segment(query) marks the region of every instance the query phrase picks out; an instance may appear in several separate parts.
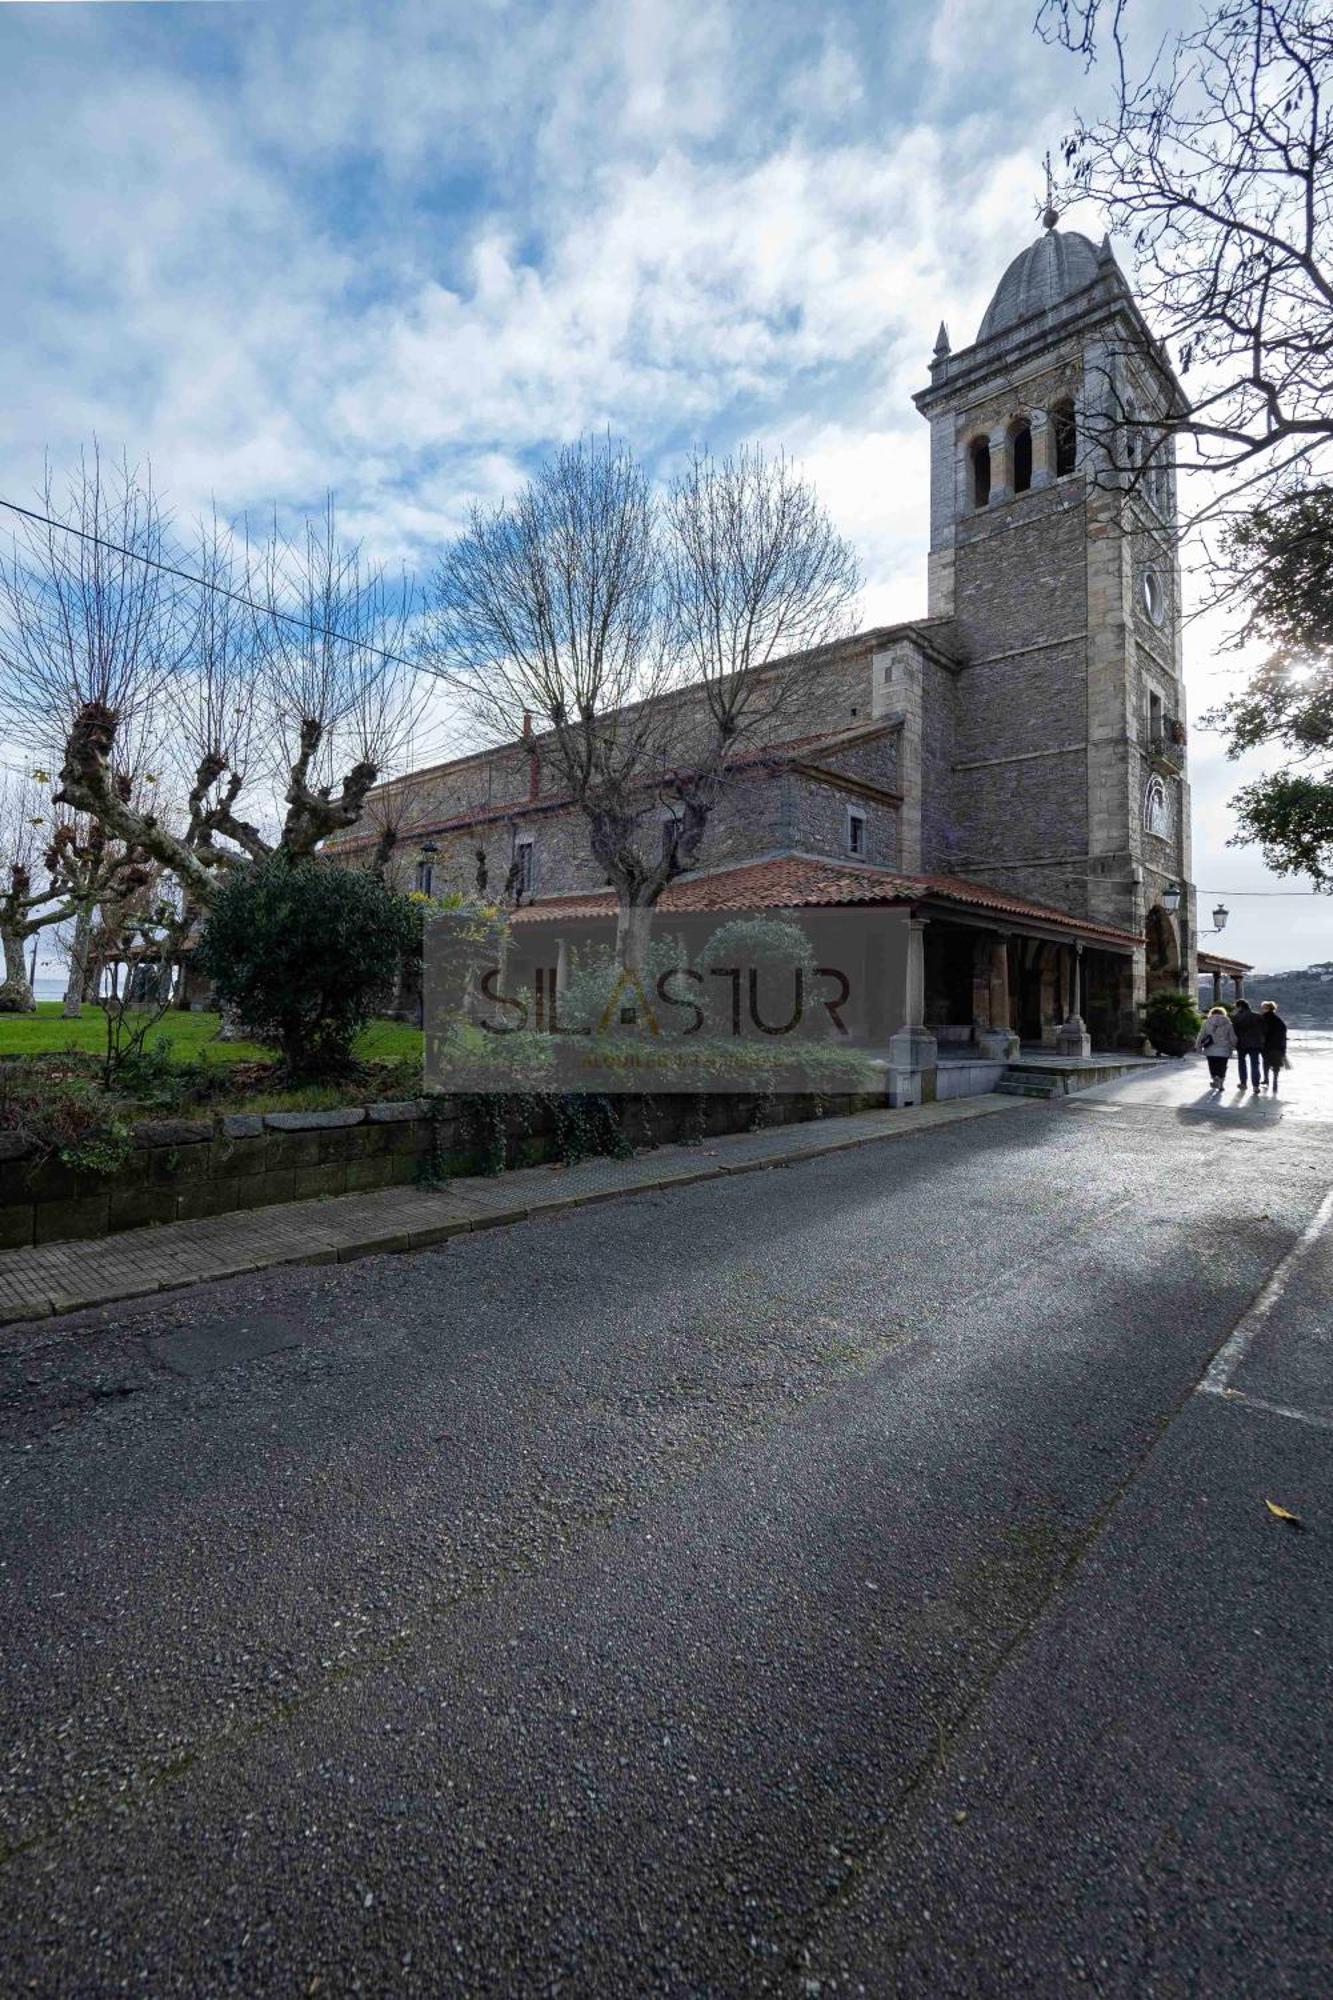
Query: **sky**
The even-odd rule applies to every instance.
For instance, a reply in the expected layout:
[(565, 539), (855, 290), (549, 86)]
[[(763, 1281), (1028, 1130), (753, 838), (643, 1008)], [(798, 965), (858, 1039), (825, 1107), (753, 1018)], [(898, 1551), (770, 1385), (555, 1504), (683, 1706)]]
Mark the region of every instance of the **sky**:
[[(798, 457), (861, 558), (866, 625), (925, 612), (927, 429), (913, 407), (942, 317), (957, 348), (970, 340), (1006, 263), (1038, 233), (1043, 155), (1105, 86), (1031, 33), (1032, 0), (761, 1), (591, 0), (363, 0), (356, 6), (265, 0), (84, 4), (0, 5), (0, 113), (7, 139), (0, 258), (0, 496), (27, 502), (48, 452), (59, 467), (89, 438), (150, 463), (179, 515), (313, 508), (334, 491), (343, 527), (375, 554), (423, 573), (476, 500), (498, 500), (560, 442), (609, 426), (665, 475), (689, 447), (757, 439)], [(1309, 884), (1270, 877), (1255, 850), (1229, 848), (1228, 796), (1263, 760), (1234, 765), (1196, 719), (1224, 690), (1217, 628), (1193, 624), (1186, 642), (1199, 920), (1221, 892), (1232, 913), (1218, 948), (1271, 969), (1333, 956), (1333, 901), (1291, 895)], [(1139, 0), (1143, 34), (1174, 15), (1164, 0)], [(1086, 206), (1067, 221), (1097, 239), (1104, 222)]]

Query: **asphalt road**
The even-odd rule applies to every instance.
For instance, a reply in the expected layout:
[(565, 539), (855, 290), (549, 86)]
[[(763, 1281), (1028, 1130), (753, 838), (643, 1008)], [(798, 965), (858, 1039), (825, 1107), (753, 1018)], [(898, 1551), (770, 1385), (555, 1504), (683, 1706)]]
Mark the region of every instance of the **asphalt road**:
[(1333, 1983), (1333, 1395), (1328, 1314), (1333, 1093), (1317, 1062), (1292, 1079), (1292, 1106), (1206, 1103), (1193, 1069), (817, 1161), (455, 1239), (437, 1253), (270, 1274), (0, 1335), (4, 1756), (0, 1800), (0, 1984), (6, 1993), (315, 1995), (1325, 1994)]

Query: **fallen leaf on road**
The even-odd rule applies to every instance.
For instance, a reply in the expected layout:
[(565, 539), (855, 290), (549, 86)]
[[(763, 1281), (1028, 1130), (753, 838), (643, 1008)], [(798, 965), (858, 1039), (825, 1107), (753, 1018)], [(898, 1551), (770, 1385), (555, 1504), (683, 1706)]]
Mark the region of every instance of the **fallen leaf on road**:
[(1272, 1516), (1297, 1528), (1303, 1528), (1304, 1524), (1300, 1516), (1271, 1500), (1265, 1499), (1265, 1505)]

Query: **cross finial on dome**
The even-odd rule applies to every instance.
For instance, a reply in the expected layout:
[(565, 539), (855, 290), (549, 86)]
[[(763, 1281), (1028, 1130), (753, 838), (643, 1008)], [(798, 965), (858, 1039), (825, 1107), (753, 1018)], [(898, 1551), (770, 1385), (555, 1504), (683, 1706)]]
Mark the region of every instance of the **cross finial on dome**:
[(1051, 156), (1048, 149), (1045, 155), (1045, 203), (1041, 218), (1043, 225), (1048, 231), (1054, 229), (1059, 219), (1059, 211), (1054, 204)]

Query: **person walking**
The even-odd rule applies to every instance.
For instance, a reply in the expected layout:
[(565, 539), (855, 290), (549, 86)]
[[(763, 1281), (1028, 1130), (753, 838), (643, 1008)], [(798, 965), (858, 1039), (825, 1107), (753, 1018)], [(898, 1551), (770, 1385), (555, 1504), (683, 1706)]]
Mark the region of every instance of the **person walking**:
[(1267, 1000), (1261, 1003), (1260, 1016), (1263, 1038), (1262, 1051), (1263, 1081), (1275, 1094), (1278, 1090), (1279, 1073), (1287, 1064), (1288, 1026), (1278, 1013), (1275, 1001)]
[(1210, 1090), (1220, 1091), (1224, 1089), (1229, 1058), (1236, 1045), (1231, 1019), (1221, 1004), (1211, 1007), (1196, 1040), (1196, 1048), (1205, 1053), (1210, 1074)]
[(1261, 1061), (1264, 1042), (1264, 1031), (1261, 1016), (1252, 1009), (1247, 1001), (1239, 999), (1231, 1016), (1239, 1069), (1239, 1088), (1243, 1090), (1247, 1087), (1247, 1067), (1250, 1082), (1257, 1091), (1260, 1084)]

